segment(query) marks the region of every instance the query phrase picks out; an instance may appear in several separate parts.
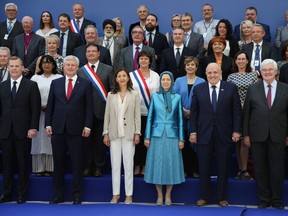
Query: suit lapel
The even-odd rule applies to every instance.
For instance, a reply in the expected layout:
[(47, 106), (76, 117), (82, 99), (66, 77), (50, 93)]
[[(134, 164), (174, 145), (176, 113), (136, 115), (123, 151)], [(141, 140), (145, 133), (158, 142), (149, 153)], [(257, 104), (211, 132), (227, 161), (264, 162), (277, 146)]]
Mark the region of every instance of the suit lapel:
[(80, 87), (81, 83), (81, 79), (78, 77), (76, 81), (71, 94), (70, 99), (76, 96), (74, 96), (78, 91), (78, 90)]
[[(18, 98), (21, 98), (21, 95), (25, 89), (26, 83), (26, 81), (24, 77), (23, 77), (17, 90), (15, 99), (15, 103), (16, 103)], [(11, 83), (10, 84), (11, 86)], [(11, 97), (12, 99), (12, 96)]]
[(268, 109), (267, 101), (266, 97), (265, 92), (263, 81), (260, 83), (259, 82), (260, 88), (259, 86), (260, 90), (259, 92), (258, 90), (259, 97), (261, 100), (265, 108), (266, 107)]
[(213, 111), (212, 103), (210, 97), (209, 85), (207, 81), (206, 85), (203, 85), (202, 91), (205, 99), (207, 99), (207, 104), (210, 104), (210, 106), (209, 106), (211, 110), (212, 113)]
[(222, 103), (224, 96), (225, 98), (225, 89), (226, 83), (225, 83), (221, 81), (220, 80), (221, 84), (220, 82), (220, 87), (218, 95), (217, 105), (216, 109), (217, 111), (220, 106), (221, 108), (221, 101)]

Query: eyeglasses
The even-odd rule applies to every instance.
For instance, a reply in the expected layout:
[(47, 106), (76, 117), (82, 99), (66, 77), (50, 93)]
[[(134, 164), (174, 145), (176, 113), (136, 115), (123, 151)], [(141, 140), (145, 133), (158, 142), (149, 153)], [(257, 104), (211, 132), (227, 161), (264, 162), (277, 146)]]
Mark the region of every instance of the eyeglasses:
[(132, 34), (145, 34), (141, 31), (132, 31)]
[(7, 12), (16, 12), (16, 9), (6, 9)]

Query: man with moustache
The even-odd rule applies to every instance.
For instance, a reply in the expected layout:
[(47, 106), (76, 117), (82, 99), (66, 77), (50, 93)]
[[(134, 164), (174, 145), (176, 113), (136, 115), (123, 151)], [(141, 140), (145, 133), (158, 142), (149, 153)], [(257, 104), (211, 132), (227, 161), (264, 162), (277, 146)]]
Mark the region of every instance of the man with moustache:
[(160, 69), (161, 55), (163, 50), (169, 47), (166, 36), (158, 31), (157, 32), (158, 22), (158, 17), (154, 14), (149, 14), (146, 19), (146, 23), (145, 28), (146, 30), (145, 35), (146, 39), (145, 41), (149, 47), (150, 47), (154, 48), (155, 52), (156, 66), (156, 72), (160, 73)]

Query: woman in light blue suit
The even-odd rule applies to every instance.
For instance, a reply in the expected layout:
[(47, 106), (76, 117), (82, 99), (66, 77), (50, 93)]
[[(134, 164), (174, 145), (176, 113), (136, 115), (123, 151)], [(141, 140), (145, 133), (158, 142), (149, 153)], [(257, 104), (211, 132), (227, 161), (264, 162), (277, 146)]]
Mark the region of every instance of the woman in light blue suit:
[(160, 76), (160, 80), (161, 84), (158, 92), (152, 94), (148, 113), (144, 144), (148, 149), (146, 161), (146, 169), (144, 178), (145, 182), (155, 184), (158, 196), (156, 204), (161, 206), (163, 203), (162, 185), (166, 185), (165, 205), (171, 205), (171, 192), (174, 184), (179, 184), (185, 181), (181, 150), (184, 146), (184, 142), (182, 110), (181, 96), (173, 91), (174, 78), (171, 72), (165, 71)]
[(195, 86), (206, 81), (198, 76), (197, 78), (196, 73), (199, 63), (198, 58), (190, 56), (184, 60), (184, 67), (186, 72), (186, 76), (180, 77), (176, 79), (175, 84), (173, 88), (175, 92), (181, 95), (183, 110), (183, 118), (185, 138), (185, 144), (183, 150), (182, 150), (184, 166), (184, 169), (186, 176), (191, 176), (195, 178), (199, 177), (199, 173), (197, 156), (195, 146), (197, 145), (193, 145), (192, 148), (190, 147), (189, 136), (189, 129), (190, 125), (189, 121), (190, 113), (190, 107), (192, 102), (193, 90)]

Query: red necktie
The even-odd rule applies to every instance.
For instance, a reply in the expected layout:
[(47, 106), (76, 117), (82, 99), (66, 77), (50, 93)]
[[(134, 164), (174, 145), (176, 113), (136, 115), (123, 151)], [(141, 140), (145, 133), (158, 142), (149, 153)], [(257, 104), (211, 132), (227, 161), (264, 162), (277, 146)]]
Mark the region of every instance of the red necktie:
[(67, 100), (69, 100), (73, 89), (73, 87), (72, 83), (73, 79), (69, 78), (71, 79), (68, 79), (69, 83), (68, 81), (67, 96), (66, 94)]
[(267, 85), (268, 89), (267, 96), (267, 104), (270, 110), (271, 108), (271, 85)]
[(137, 59), (138, 61), (139, 49), (140, 49), (137, 45), (136, 49), (133, 61), (133, 70), (137, 70), (138, 68), (138, 64)]

